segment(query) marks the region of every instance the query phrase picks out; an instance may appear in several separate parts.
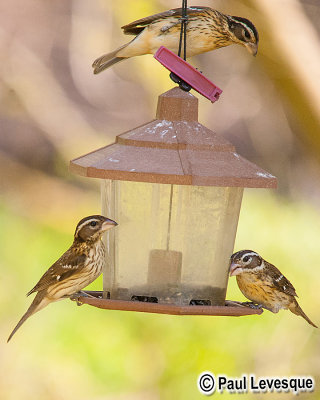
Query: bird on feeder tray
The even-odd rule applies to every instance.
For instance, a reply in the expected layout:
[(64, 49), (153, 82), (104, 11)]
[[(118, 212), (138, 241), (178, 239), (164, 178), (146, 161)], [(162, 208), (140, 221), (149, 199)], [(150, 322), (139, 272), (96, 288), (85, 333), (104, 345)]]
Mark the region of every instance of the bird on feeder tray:
[[(186, 57), (189, 57), (233, 44), (239, 44), (245, 47), (253, 56), (257, 55), (259, 38), (258, 32), (252, 22), (245, 18), (227, 15), (220, 12), (209, 7), (193, 6), (187, 8), (187, 27), (186, 32), (188, 45)], [(164, 46), (175, 53), (178, 53), (182, 14), (182, 8), (176, 8), (135, 21), (122, 27), (124, 34), (131, 35), (136, 35), (133, 40), (110, 53), (104, 55), (95, 60), (93, 64), (94, 73), (97, 74), (117, 63), (125, 59), (146, 54), (154, 54), (160, 46)]]
[(85, 293), (80, 291), (90, 284), (101, 274), (105, 261), (105, 248), (101, 239), (104, 232), (117, 225), (117, 222), (100, 215), (94, 215), (82, 219), (77, 225), (74, 236), (74, 241), (70, 248), (48, 269), (35, 286), (27, 295), (37, 292), (36, 296), (27, 311), (20, 320), (8, 338), (8, 342), (20, 327), (30, 316), (39, 311), (52, 302), (66, 298), (77, 299), (76, 295), (89, 296)]
[(288, 279), (273, 265), (263, 259), (260, 255), (253, 251), (249, 250), (244, 250), (234, 253), (231, 257), (230, 272), (230, 276), (236, 276), (238, 285), (243, 295), (253, 302), (250, 306), (255, 307), (264, 308), (276, 314), (281, 309), (288, 309), (293, 313), (301, 316), (312, 326), (317, 327), (308, 317), (303, 311), (296, 300), (297, 295), (295, 289)]

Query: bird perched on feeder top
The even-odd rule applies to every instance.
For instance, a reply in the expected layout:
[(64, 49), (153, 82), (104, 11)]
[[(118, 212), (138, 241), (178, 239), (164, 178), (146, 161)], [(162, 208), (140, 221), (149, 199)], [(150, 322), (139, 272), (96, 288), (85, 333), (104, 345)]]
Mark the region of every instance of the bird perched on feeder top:
[(117, 222), (100, 215), (94, 215), (82, 219), (77, 225), (74, 236), (74, 241), (70, 248), (48, 269), (35, 286), (27, 295), (37, 292), (36, 296), (27, 311), (20, 320), (8, 338), (8, 342), (20, 327), (30, 316), (39, 311), (52, 302), (74, 295), (91, 283), (101, 274), (105, 259), (105, 250), (104, 245), (101, 239), (104, 232), (117, 225)]
[[(233, 44), (239, 44), (245, 47), (253, 55), (257, 54), (259, 38), (257, 30), (253, 24), (247, 19), (240, 17), (226, 15), (209, 7), (193, 6), (187, 8), (187, 52), (186, 56), (189, 57)], [(110, 53), (104, 55), (95, 60), (93, 64), (94, 73), (97, 74), (104, 70), (121, 61), (131, 57), (147, 54), (154, 54), (160, 46), (164, 46), (177, 54), (178, 50), (181, 27), (182, 8), (177, 8), (150, 16), (133, 22), (122, 27), (125, 35), (137, 35), (133, 40)]]
[(273, 265), (263, 259), (260, 255), (253, 251), (249, 250), (244, 250), (234, 253), (231, 257), (230, 276), (236, 276), (237, 282), (240, 289), (244, 296), (260, 307), (262, 307), (276, 314), (281, 309), (288, 309), (293, 313), (301, 316), (312, 326), (317, 327), (307, 316), (300, 307), (296, 299), (297, 295), (293, 286), (285, 276)]

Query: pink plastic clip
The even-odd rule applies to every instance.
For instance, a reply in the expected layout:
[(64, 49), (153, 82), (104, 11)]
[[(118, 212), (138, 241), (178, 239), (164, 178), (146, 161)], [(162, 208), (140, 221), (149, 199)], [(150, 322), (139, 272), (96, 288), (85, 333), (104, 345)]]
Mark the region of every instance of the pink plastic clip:
[(218, 100), (222, 92), (222, 90), (215, 85), (199, 71), (193, 67), (188, 63), (171, 51), (162, 45), (153, 56), (158, 61), (165, 67), (172, 72), (189, 85), (195, 90), (202, 95), (211, 101), (212, 103)]

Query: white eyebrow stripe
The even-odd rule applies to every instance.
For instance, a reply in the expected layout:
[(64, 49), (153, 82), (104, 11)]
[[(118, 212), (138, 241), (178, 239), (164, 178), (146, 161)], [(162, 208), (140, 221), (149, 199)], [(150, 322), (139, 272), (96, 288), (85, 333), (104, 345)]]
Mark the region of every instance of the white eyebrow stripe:
[(77, 232), (79, 232), (82, 228), (82, 227), (93, 221), (99, 222), (100, 220), (96, 218), (92, 218), (84, 222), (79, 226), (78, 225)]
[(245, 23), (241, 21), (234, 19), (231, 17), (230, 19), (234, 22), (241, 25), (246, 28), (250, 30), (252, 32), (253, 32), (251, 28)]
[(277, 282), (279, 282), (283, 277), (283, 275), (282, 275), (276, 279), (274, 280)]
[(246, 253), (242, 256), (244, 257), (245, 256), (257, 256), (260, 257), (258, 256), (260, 255), (255, 252), (249, 252), (251, 253)]

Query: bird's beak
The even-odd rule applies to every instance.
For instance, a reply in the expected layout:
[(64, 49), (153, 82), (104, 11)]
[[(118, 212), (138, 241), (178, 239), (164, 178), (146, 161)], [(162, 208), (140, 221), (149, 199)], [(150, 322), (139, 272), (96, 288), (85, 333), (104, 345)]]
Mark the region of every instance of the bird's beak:
[(245, 46), (251, 55), (256, 56), (258, 51), (258, 44), (254, 43), (246, 43)]
[(112, 228), (113, 227), (118, 225), (117, 222), (114, 221), (110, 219), (106, 219), (103, 223), (101, 229), (103, 232), (108, 230)]
[(231, 263), (230, 268), (230, 277), (233, 276), (239, 275), (239, 274), (244, 271), (243, 270), (240, 264), (235, 263)]

